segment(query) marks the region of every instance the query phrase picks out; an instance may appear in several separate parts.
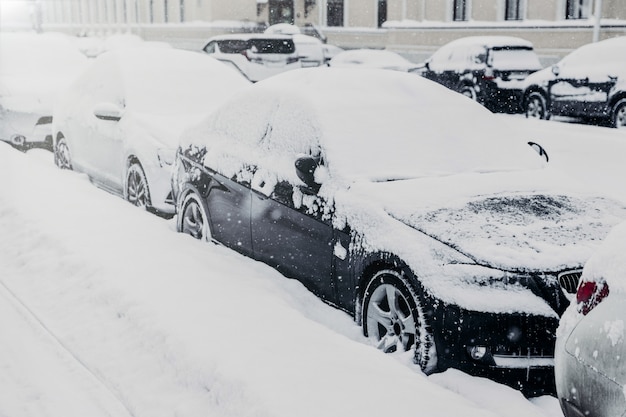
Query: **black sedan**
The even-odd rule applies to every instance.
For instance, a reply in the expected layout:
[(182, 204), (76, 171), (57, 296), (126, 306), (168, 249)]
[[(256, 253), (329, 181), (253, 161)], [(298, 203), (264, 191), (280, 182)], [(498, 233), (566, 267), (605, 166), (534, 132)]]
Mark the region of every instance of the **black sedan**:
[[(618, 203), (571, 188), (547, 168), (543, 159), (487, 109), (431, 81), (405, 73), (381, 70), (317, 68), (292, 71), (260, 82), (222, 106), (202, 124), (186, 133), (177, 154), (173, 183), (179, 231), (204, 240), (212, 240), (274, 267), (286, 276), (297, 279), (325, 301), (354, 315), (373, 345), (386, 352), (414, 351), (414, 360), (428, 373), (454, 367), (472, 374), (487, 376), (522, 389), (528, 395), (554, 391), (553, 366), (555, 334), (559, 319), (569, 302), (566, 290), (574, 293), (579, 269), (611, 226), (626, 217), (626, 209)], [(450, 111), (458, 115), (453, 124), (446, 121)]]

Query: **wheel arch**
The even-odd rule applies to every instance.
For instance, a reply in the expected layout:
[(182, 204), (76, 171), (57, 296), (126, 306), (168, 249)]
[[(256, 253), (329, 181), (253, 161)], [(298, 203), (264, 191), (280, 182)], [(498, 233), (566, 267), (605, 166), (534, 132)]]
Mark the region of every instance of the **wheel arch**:
[(614, 109), (614, 106), (620, 101), (624, 99), (626, 99), (626, 90), (624, 91), (620, 91), (611, 97), (611, 98), (608, 104), (608, 107), (612, 113)]
[(413, 286), (415, 292), (419, 286), (416, 276), (406, 263), (397, 256), (387, 252), (379, 252), (368, 255), (361, 263), (355, 272), (356, 279), (355, 296), (355, 319), (358, 325), (362, 325), (362, 306), (368, 284), (377, 272), (384, 270), (391, 270), (399, 273), (406, 277), (408, 282)]
[(522, 98), (522, 105), (523, 103), (525, 109), (527, 104), (529, 96), (534, 93), (537, 93), (541, 95), (545, 101), (548, 108), (550, 107), (550, 99), (548, 94), (546, 90), (538, 85), (531, 85), (531, 86), (524, 90)]

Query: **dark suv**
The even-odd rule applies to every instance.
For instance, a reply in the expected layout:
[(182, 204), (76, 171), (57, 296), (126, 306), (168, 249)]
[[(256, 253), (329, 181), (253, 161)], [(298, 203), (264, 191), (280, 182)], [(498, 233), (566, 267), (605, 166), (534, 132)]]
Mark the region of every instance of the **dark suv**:
[(502, 111), (512, 113), (522, 112), (520, 101), (522, 94), (522, 82), (530, 74), (542, 68), (531, 42), (519, 38), (499, 36), (495, 37), (477, 36), (461, 38), (446, 44), (433, 54), (425, 63), (422, 75), (479, 102), (493, 111)]
[(626, 35), (585, 45), (575, 50), (556, 64), (532, 75), (526, 79), (523, 101), (526, 116), (542, 119), (548, 119), (553, 116), (581, 117), (591, 121), (607, 122), (612, 126), (618, 128), (626, 128)]

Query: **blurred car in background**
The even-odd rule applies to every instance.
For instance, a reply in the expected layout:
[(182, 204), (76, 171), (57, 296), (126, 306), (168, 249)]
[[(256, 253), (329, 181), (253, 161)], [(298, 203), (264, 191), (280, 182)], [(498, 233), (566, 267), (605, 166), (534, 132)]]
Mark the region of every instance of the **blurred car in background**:
[(618, 128), (626, 128), (626, 52), (626, 35), (585, 45), (577, 49), (552, 66), (529, 76), (525, 81), (523, 100), (524, 109), (527, 117), (548, 119), (552, 116), (562, 116), (579, 117), (591, 120), (596, 119), (609, 122), (611, 126)]
[[(198, 239), (215, 241), (275, 268), (287, 277), (297, 279), (318, 297), (354, 316), (373, 345), (385, 352), (406, 352), (427, 373), (453, 368), (506, 383), (530, 395), (554, 392), (554, 344), (559, 317), (570, 302), (565, 292), (574, 290), (580, 268), (612, 227), (626, 218), (626, 205), (589, 192), (547, 167), (545, 160), (501, 119), (479, 104), (426, 79), (405, 72), (355, 68), (313, 68), (287, 72), (261, 81), (225, 103), (199, 125), (185, 132), (175, 162), (172, 187), (177, 207), (177, 229)], [(455, 115), (454, 123), (449, 123), (449, 111)]]
[[(310, 35), (305, 34), (299, 27), (292, 24), (284, 23), (279, 23), (268, 27), (264, 33), (269, 34), (278, 34), (291, 35), (295, 44), (296, 50), (302, 63), (302, 67), (311, 67), (320, 66), (326, 64), (330, 59), (344, 50), (336, 46), (327, 44), (326, 39), (320, 32), (316, 30), (315, 26), (309, 25), (304, 28)], [(317, 36), (312, 36), (314, 34)]]
[(302, 67), (302, 63), (296, 49), (294, 41), (291, 35), (275, 34), (255, 34), (244, 33), (240, 34), (230, 34), (211, 37), (202, 50), (212, 57), (236, 69), (250, 81), (255, 82), (280, 73)]
[(557, 335), (555, 362), (556, 386), (559, 400), (565, 417), (579, 417), (583, 416), (604, 417), (624, 416), (626, 412), (626, 267), (624, 252), (626, 248), (626, 222), (613, 229), (601, 246), (585, 265), (575, 300), (563, 316)]
[(171, 168), (181, 132), (189, 125), (197, 123), (226, 98), (251, 84), (235, 70), (202, 53), (148, 46), (116, 50), (99, 55), (85, 72), (61, 94), (53, 115), (54, 155), (56, 164), (60, 167), (86, 173), (92, 181), (102, 188), (122, 196), (133, 204), (163, 213), (174, 213), (174, 208), (171, 193)]
[(532, 73), (542, 69), (539, 59), (534, 50), (532, 43), (521, 38), (502, 36), (476, 36), (457, 39), (443, 46), (425, 61), (422, 75), (470, 98), (477, 101), (493, 111), (500, 111), (519, 114), (522, 110), (520, 105), (523, 91), (523, 80)]
[(58, 33), (3, 33), (0, 37), (0, 140), (8, 142), (17, 148), (23, 150), (33, 147), (43, 147), (52, 150), (52, 138), (51, 125), (53, 106), (59, 92), (73, 81), (88, 63), (88, 58), (80, 51), (75, 39), (69, 36)]
[(385, 69), (409, 72), (419, 72), (423, 66), (411, 62), (397, 53), (387, 50), (365, 49), (354, 49), (342, 52), (336, 55), (328, 62), (328, 66), (335, 67), (350, 67), (373, 68)]

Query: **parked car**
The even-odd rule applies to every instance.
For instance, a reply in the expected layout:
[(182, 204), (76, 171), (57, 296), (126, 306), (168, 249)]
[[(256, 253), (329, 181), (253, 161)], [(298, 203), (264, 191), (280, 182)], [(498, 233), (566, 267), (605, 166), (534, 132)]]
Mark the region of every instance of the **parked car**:
[(293, 39), (297, 52), (303, 67), (313, 67), (327, 64), (330, 59), (344, 50), (336, 46), (327, 44), (326, 39), (313, 25), (304, 26), (306, 30), (317, 36), (304, 34), (298, 26), (286, 23), (278, 23), (270, 26), (263, 32), (267, 34), (278, 34), (291, 35)]
[(626, 356), (626, 346), (624, 321), (626, 317), (626, 261), (623, 256), (626, 245), (626, 223), (622, 223), (613, 230), (585, 266), (576, 296), (576, 302), (571, 305), (562, 318), (557, 335), (555, 362), (556, 385), (559, 400), (565, 417), (591, 416), (596, 417), (623, 416), (626, 411), (626, 365), (623, 360)]
[(411, 62), (397, 53), (389, 50), (363, 49), (354, 49), (342, 52), (336, 55), (328, 62), (328, 66), (335, 67), (352, 67), (388, 69), (393, 70), (409, 72), (420, 72), (423, 66)]
[(273, 34), (253, 34), (243, 33), (241, 34), (231, 34), (216, 36), (208, 40), (203, 50), (212, 57), (234, 67), (252, 82), (258, 81), (285, 71), (296, 69), (303, 66), (299, 56), (293, 39), (291, 35)]
[(88, 58), (80, 52), (77, 44), (71, 37), (58, 33), (3, 33), (0, 37), (0, 140), (7, 142), (22, 150), (37, 147), (52, 149), (52, 139), (51, 124), (53, 105), (59, 91), (68, 86), (87, 64)]
[(514, 112), (518, 113), (522, 111), (520, 104), (523, 90), (523, 80), (532, 73), (541, 69), (542, 67), (531, 42), (520, 38), (503, 36), (475, 36), (457, 39), (443, 46), (432, 55), (424, 64), (423, 76), (475, 100), (494, 111)]
[(548, 119), (552, 116), (568, 116), (608, 120), (611, 126), (618, 128), (626, 128), (626, 54), (626, 35), (582, 46), (565, 57), (558, 63), (534, 74), (526, 79), (523, 100), (526, 116), (541, 119)]
[(93, 182), (105, 189), (122, 196), (133, 204), (165, 213), (173, 213), (174, 209), (170, 186), (172, 165), (180, 133), (189, 125), (197, 123), (224, 99), (248, 86), (249, 82), (237, 72), (204, 54), (170, 48), (140, 47), (122, 49), (101, 54), (93, 63), (62, 95), (53, 115), (54, 151), (55, 161), (58, 166), (86, 173)]
[[(489, 110), (427, 79), (396, 71), (344, 68), (317, 68), (288, 72), (260, 82), (223, 105), (198, 126), (186, 132), (176, 158), (172, 186), (177, 205), (177, 229), (198, 239), (212, 240), (272, 266), (286, 276), (297, 279), (326, 302), (352, 314), (374, 345), (386, 352), (413, 350), (414, 359), (427, 373), (454, 367), (475, 375), (484, 375), (524, 390), (528, 395), (554, 391), (553, 359), (555, 334), (559, 317), (569, 303), (560, 284), (574, 280), (597, 243), (613, 225), (626, 217), (625, 205), (575, 189), (546, 166), (545, 159)], [(451, 111), (456, 123), (447, 121)]]

